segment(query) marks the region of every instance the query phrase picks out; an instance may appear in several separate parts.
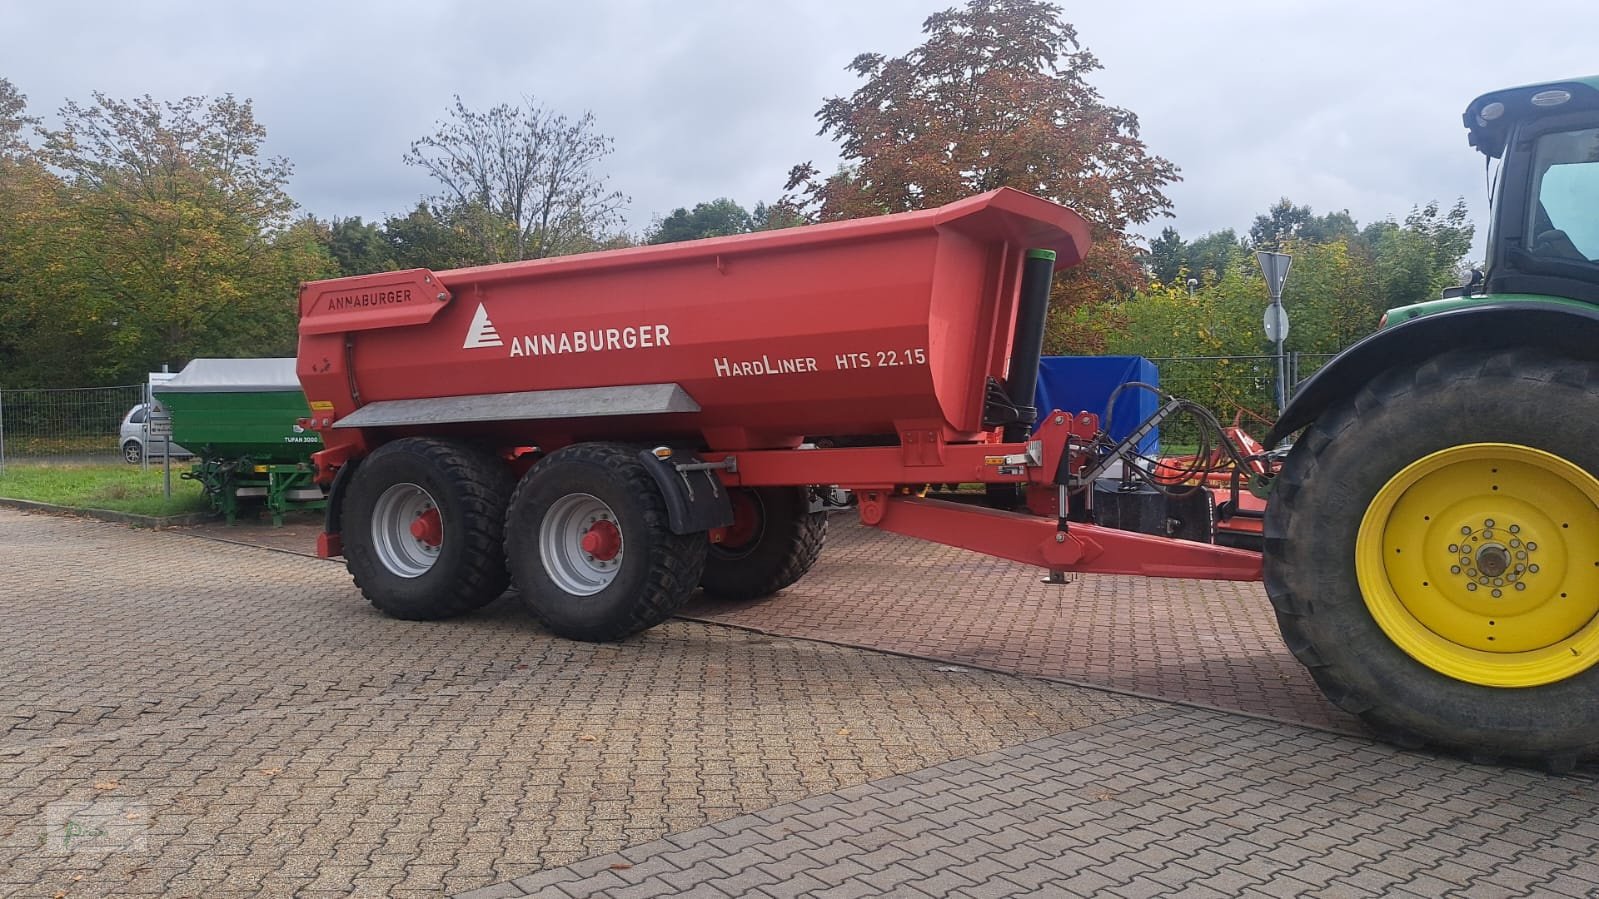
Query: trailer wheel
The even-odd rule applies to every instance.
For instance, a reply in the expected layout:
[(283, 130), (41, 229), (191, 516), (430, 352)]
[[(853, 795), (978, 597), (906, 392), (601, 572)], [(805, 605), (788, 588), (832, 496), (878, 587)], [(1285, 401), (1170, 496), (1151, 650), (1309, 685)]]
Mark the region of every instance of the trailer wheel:
[(671, 532), (666, 504), (653, 477), (638, 459), (634, 448), (597, 443), (571, 445), (544, 458), (523, 477), (510, 503), (505, 530), (506, 553), (513, 578), (532, 613), (553, 632), (567, 638), (596, 642), (617, 640), (657, 625), (672, 615), (690, 595), (704, 569), (707, 540), (703, 533), (681, 535)]
[(1485, 354), (1458, 352), (1384, 374), (1309, 428), (1290, 454), (1273, 490), (1265, 520), (1265, 582), (1287, 644), (1333, 702), (1360, 716), (1380, 734), (1407, 745), (1429, 744), (1485, 761), (1504, 760), (1562, 770), (1599, 753), (1599, 482), (1599, 365), (1524, 350)]
[(386, 444), (367, 457), (356, 470), (341, 510), (344, 554), (355, 582), (373, 605), (390, 616), (408, 620), (436, 620), (463, 614), (487, 604), (505, 592), (509, 581), (502, 550), (504, 512), (513, 485), (508, 469), (492, 456), (458, 443), (426, 438), (405, 438)]
[(736, 520), (726, 540), (710, 546), (701, 585), (708, 597), (727, 601), (747, 601), (769, 596), (797, 582), (814, 565), (824, 545), (827, 525), (827, 513), (810, 511), (809, 492), (803, 488), (763, 488), (755, 489), (734, 489), (731, 493)]

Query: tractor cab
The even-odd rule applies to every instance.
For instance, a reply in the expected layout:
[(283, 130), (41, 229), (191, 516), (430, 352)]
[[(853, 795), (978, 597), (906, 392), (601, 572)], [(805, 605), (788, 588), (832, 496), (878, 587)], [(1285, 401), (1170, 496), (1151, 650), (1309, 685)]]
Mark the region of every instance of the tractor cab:
[[(1493, 192), (1485, 281), (1480, 291), (1490, 295), (1531, 295), (1599, 303), (1599, 76), (1506, 89), (1484, 94), (1469, 105), (1463, 117), (1471, 144), (1490, 160), (1500, 160)], [(1475, 287), (1460, 291), (1465, 294), (1477, 292)]]

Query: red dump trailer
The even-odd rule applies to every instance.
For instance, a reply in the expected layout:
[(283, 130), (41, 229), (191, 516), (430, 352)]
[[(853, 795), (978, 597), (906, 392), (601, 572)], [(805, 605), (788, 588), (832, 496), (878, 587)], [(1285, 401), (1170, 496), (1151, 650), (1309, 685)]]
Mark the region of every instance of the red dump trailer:
[[(492, 600), (514, 581), (531, 611), (556, 633), (584, 640), (614, 640), (663, 621), (696, 589), (735, 600), (771, 594), (801, 578), (822, 548), (828, 503), (853, 505), (864, 524), (1058, 571), (1238, 579), (1259, 579), (1262, 559), (1254, 553), (1098, 526), (1069, 513), (1070, 495), (1083, 493), (1100, 427), (1093, 415), (1031, 409), (1052, 269), (1078, 263), (1090, 244), (1084, 220), (1062, 206), (1004, 188), (932, 210), (724, 238), (440, 272), (419, 269), (306, 283), (300, 297), (298, 373), (325, 447), (314, 459), (331, 496), (320, 553), (344, 556), (359, 587), (378, 608), (399, 618), (432, 619), (462, 613)], [(927, 484), (981, 483), (1026, 503), (1022, 512), (924, 497)]]

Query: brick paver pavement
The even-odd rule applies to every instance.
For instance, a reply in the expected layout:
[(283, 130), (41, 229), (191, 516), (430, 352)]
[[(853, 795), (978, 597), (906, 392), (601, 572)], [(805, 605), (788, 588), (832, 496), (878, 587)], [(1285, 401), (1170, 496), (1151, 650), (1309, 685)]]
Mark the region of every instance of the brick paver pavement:
[[(1260, 584), (1083, 575), (1067, 586), (1044, 585), (1037, 569), (862, 527), (849, 513), (832, 516), (827, 546), (817, 564), (803, 580), (769, 600), (740, 605), (698, 600), (684, 610), (683, 617), (756, 630), (1064, 680), (1297, 722), (1348, 733), (1365, 733), (1359, 721), (1330, 704), (1285, 647)], [(301, 515), (287, 528), (204, 526), (191, 532), (300, 552), (312, 552), (320, 520)]]
[(782, 634), (978, 665), (1002, 671), (1057, 678), (1363, 734), (1359, 721), (1330, 704), (1285, 646), (1261, 584), (1085, 575), (1064, 586), (1044, 584), (1038, 569), (870, 529), (841, 514), (832, 518), (827, 547), (818, 565), (797, 584), (771, 599), (739, 606), (702, 600), (684, 611), (685, 617)]
[(619, 645), (598, 646), (553, 639), (508, 599), (462, 620), (427, 624), (387, 620), (361, 600), (343, 567), (295, 555), (83, 520), (0, 511), (0, 826), (0, 896), (431, 896), (469, 890), (785, 803), (1159, 708), (1146, 700), (855, 650), (677, 621)]
[(817, 897), (1146, 897), (1589, 896), (1599, 893), (1599, 796), (1592, 781), (1483, 767), (1404, 752), (1360, 739), (1197, 709), (1168, 707), (769, 809), (464, 894), (456, 899), (694, 897), (703, 899)]

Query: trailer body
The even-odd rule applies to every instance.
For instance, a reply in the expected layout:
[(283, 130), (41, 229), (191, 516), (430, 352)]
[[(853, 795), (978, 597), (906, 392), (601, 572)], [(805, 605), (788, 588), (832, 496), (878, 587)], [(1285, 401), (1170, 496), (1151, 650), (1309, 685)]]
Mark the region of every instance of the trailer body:
[(719, 450), (793, 448), (809, 437), (884, 435), (931, 429), (950, 442), (981, 440), (986, 377), (1003, 378), (1010, 345), (1021, 257), (1029, 247), (1054, 250), (1064, 265), (1074, 264), (1089, 241), (1085, 224), (1062, 207), (1013, 191), (1001, 191), (925, 212), (717, 239), (434, 273), (418, 270), (312, 283), (301, 294), (300, 378), (320, 417), (335, 419), (330, 449), (356, 440), (351, 429), (405, 428), (419, 418), (431, 431), (532, 442), (683, 438)]

